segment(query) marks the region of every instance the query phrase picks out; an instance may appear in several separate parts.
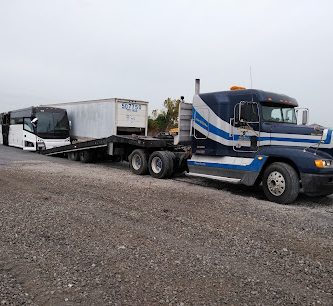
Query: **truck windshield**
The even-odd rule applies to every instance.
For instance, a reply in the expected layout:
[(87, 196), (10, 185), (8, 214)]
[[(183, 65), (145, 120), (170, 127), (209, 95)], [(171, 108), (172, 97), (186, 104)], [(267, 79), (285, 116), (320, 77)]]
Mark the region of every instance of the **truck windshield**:
[(36, 131), (38, 136), (42, 138), (54, 138), (52, 139), (58, 138), (63, 139), (69, 137), (69, 124), (66, 111), (60, 112), (51, 112), (45, 111), (43, 112), (36, 112), (36, 116), (38, 120), (37, 127)]
[(283, 105), (273, 105), (269, 104), (271, 105), (262, 105), (262, 113), (263, 121), (270, 122), (288, 123), (293, 124), (297, 124), (296, 112), (294, 107)]

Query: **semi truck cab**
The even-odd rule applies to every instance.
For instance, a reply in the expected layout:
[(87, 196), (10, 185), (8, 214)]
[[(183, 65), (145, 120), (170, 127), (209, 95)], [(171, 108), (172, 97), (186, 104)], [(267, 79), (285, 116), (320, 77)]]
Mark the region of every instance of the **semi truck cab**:
[[(191, 104), (182, 102), (180, 106), (180, 115), (178, 144), (184, 141), (190, 144), (192, 152), (191, 158), (187, 160), (188, 175), (197, 176), (250, 186), (262, 183), (263, 190), (269, 200), (280, 203), (290, 203), (294, 201), (301, 190), (308, 195), (328, 195), (333, 193), (333, 149), (332, 130), (323, 128), (307, 126), (308, 110), (298, 108), (298, 104), (295, 99), (285, 95), (254, 89), (246, 89), (237, 87), (232, 90), (209, 93), (200, 93), (198, 89)], [(186, 124), (185, 119), (189, 112), (191, 111), (191, 124)], [(200, 88), (197, 83), (195, 88)]]

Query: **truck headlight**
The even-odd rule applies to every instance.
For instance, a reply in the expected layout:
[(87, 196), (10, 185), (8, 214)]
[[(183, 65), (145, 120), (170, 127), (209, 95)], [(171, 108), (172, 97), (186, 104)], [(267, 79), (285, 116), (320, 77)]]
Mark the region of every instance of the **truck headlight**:
[(328, 168), (332, 166), (332, 160), (323, 160), (319, 159), (321, 160), (315, 160), (315, 166), (319, 168)]

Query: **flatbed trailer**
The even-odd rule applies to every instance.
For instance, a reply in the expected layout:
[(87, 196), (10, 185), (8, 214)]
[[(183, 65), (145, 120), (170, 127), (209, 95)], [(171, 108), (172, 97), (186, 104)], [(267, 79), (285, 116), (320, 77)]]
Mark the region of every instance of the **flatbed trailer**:
[(51, 156), (63, 155), (74, 161), (79, 161), (86, 163), (100, 160), (104, 158), (109, 158), (120, 161), (121, 160), (129, 161), (130, 167), (133, 173), (140, 175), (150, 173), (153, 177), (160, 178), (166, 178), (171, 177), (176, 171), (185, 171), (187, 166), (186, 161), (190, 154), (190, 149), (186, 147), (178, 145), (174, 145), (173, 137), (161, 137), (163, 138), (145, 136), (131, 135), (113, 135), (113, 136), (81, 142), (75, 142), (69, 145), (39, 151), (40, 154)]
[(63, 153), (67, 153), (77, 151), (88, 150), (108, 147), (112, 145), (134, 146), (140, 148), (160, 148), (162, 149), (169, 148), (173, 149), (174, 147), (170, 139), (163, 139), (151, 137), (141, 136), (125, 136), (114, 135), (109, 137), (81, 142), (78, 142), (68, 145), (40, 151), (41, 154), (46, 155), (55, 155)]

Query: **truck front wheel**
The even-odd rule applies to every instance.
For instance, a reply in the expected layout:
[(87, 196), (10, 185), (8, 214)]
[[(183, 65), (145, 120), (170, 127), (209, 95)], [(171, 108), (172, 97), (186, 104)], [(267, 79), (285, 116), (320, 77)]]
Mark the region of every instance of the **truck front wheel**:
[(139, 175), (144, 175), (148, 173), (148, 158), (147, 154), (144, 150), (140, 149), (136, 149), (130, 154), (129, 159), (130, 168), (133, 173)]
[(166, 178), (170, 177), (172, 172), (173, 166), (173, 161), (171, 155), (164, 151), (154, 151), (150, 156), (148, 163), (149, 172), (152, 177), (160, 179)]
[(288, 164), (281, 162), (277, 162), (270, 165), (264, 172), (262, 183), (264, 192), (268, 200), (279, 203), (284, 204), (293, 203), (291, 202), (295, 201), (299, 193), (300, 188), (300, 184), (298, 175), (294, 168)]

